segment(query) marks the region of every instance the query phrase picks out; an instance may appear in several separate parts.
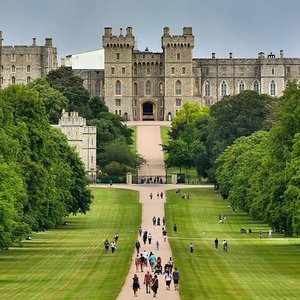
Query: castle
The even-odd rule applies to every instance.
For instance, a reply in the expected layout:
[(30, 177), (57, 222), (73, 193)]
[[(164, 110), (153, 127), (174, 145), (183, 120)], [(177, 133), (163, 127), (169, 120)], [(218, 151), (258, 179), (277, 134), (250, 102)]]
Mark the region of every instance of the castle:
[(50, 71), (57, 68), (57, 49), (53, 47), (51, 38), (45, 38), (45, 46), (38, 46), (36, 43), (36, 38), (34, 38), (31, 46), (23, 45), (18, 45), (14, 46), (10, 45), (3, 45), (2, 31), (0, 31), (0, 88), (6, 87), (10, 84), (26, 84), (38, 78), (46, 76)]
[(300, 80), (300, 58), (285, 58), (282, 49), (277, 57), (272, 53), (266, 55), (262, 52), (258, 53), (258, 58), (235, 58), (231, 52), (228, 58), (217, 58), (214, 52), (211, 58), (193, 58), (194, 37), (191, 27), (184, 27), (181, 35), (171, 35), (168, 27), (164, 27), (161, 39), (162, 52), (139, 51), (135, 49), (135, 39), (131, 27), (127, 27), (125, 33), (121, 28), (119, 35), (113, 35), (112, 28), (106, 27), (104, 31), (102, 42), (104, 50), (104, 68), (96, 70), (76, 69), (75, 73), (84, 79), (84, 83), (91, 95), (97, 95), (103, 97), (110, 111), (129, 120), (171, 120), (176, 113), (180, 109), (184, 102), (193, 102), (203, 105), (210, 105), (220, 100), (226, 95), (233, 95), (247, 89), (275, 96), (281, 96), (288, 80)]

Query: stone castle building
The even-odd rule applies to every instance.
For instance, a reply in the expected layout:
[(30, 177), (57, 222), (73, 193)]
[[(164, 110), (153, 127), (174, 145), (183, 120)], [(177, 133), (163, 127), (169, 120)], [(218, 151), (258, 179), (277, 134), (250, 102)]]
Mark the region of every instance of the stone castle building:
[(3, 44), (2, 31), (0, 31), (0, 88), (5, 87), (12, 83), (21, 84), (26, 84), (35, 79), (45, 76), (52, 70), (57, 68), (57, 49), (53, 47), (51, 38), (45, 38), (45, 46), (38, 46), (34, 37), (31, 46), (24, 45), (8, 46)]
[(67, 136), (68, 144), (72, 147), (74, 147), (79, 156), (82, 160), (84, 164), (87, 175), (92, 182), (95, 182), (96, 178), (96, 126), (87, 126), (85, 118), (78, 116), (78, 112), (72, 112), (68, 113), (63, 110), (62, 115), (59, 121), (59, 125), (53, 125), (53, 127), (59, 129)]
[(234, 58), (231, 52), (228, 58), (217, 58), (214, 52), (211, 58), (193, 58), (193, 50), (195, 42), (191, 27), (184, 27), (181, 35), (171, 35), (168, 27), (164, 28), (161, 40), (162, 52), (139, 51), (135, 49), (135, 39), (131, 27), (128, 27), (125, 32), (121, 29), (119, 35), (113, 35), (112, 28), (105, 28), (102, 40), (104, 51), (104, 69), (95, 70), (79, 69), (75, 70), (76, 74), (82, 77), (86, 87), (92, 95), (98, 95), (103, 97), (110, 111), (130, 120), (170, 120), (182, 106), (184, 102), (195, 102), (201, 105), (210, 105), (220, 100), (226, 95), (233, 95), (247, 89), (275, 96), (281, 96), (287, 82), (294, 79), (300, 81), (300, 58), (285, 58), (282, 49), (277, 57), (272, 53), (265, 55), (262, 51), (257, 58)]

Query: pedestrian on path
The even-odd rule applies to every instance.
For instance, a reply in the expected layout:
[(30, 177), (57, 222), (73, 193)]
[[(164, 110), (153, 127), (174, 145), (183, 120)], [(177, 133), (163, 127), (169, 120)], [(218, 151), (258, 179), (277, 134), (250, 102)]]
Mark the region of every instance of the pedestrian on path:
[(216, 238), (214, 242), (215, 246), (215, 249), (219, 250), (218, 249), (218, 244), (219, 242), (217, 238)]
[(132, 286), (134, 294), (134, 297), (137, 297), (137, 290), (140, 289), (139, 279), (137, 275), (138, 274), (134, 274), (133, 280), (133, 284)]
[(170, 285), (172, 280), (172, 276), (170, 272), (168, 271), (166, 271), (165, 277), (166, 289), (169, 290), (170, 290)]
[(159, 199), (160, 195), (158, 191), (157, 194), (157, 199)]
[(159, 250), (160, 245), (158, 239), (156, 242), (156, 250)]
[(144, 277), (144, 284), (146, 288), (146, 293), (147, 293), (151, 294), (150, 293), (151, 288), (152, 276), (148, 270)]
[(158, 284), (158, 278), (156, 274), (155, 273), (153, 280), (152, 278), (152, 282), (151, 286), (153, 291), (153, 297), (156, 297), (159, 285)]
[(163, 226), (167, 225), (166, 224), (166, 219), (167, 218), (163, 217), (162, 222), (163, 222)]
[(152, 201), (153, 196), (152, 192), (151, 194), (150, 192), (150, 198)]
[(136, 249), (138, 255), (140, 251), (140, 245), (141, 247), (139, 240), (137, 240), (135, 244), (135, 247)]
[(166, 242), (167, 235), (167, 231), (163, 228), (163, 229), (162, 233), (164, 242)]
[(193, 253), (194, 253), (194, 245), (191, 241), (190, 246), (190, 252)]
[(112, 244), (110, 245), (112, 253), (114, 253), (116, 249), (116, 244), (114, 241), (110, 243)]
[(148, 236), (148, 242), (150, 246), (152, 239), (152, 235), (149, 231)]
[(163, 192), (160, 193), (160, 198), (163, 199)]
[(140, 260), (140, 258), (138, 254), (137, 255), (135, 259), (136, 272), (139, 272)]
[(160, 226), (160, 217), (158, 217), (157, 220), (157, 226)]
[(178, 291), (179, 283), (179, 273), (176, 267), (175, 270), (174, 269), (172, 276), (173, 274), (173, 279), (175, 291)]
[(146, 229), (143, 234), (143, 241), (145, 245), (147, 241), (147, 239), (148, 233)]
[(139, 235), (141, 238), (142, 234), (142, 227), (140, 225), (139, 230)]
[(156, 217), (154, 216), (152, 220), (154, 227), (156, 224)]

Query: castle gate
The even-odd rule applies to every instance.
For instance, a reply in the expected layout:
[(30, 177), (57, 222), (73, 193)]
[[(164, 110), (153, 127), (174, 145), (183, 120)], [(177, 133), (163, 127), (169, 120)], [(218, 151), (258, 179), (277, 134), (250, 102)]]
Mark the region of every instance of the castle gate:
[(154, 103), (150, 101), (145, 101), (147, 102), (142, 103), (142, 120), (155, 120), (156, 118), (156, 107), (155, 103)]

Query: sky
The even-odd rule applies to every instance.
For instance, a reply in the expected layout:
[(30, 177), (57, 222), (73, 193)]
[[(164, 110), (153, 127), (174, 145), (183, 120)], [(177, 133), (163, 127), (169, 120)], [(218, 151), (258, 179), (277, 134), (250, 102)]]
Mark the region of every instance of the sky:
[(148, 0), (0, 0), (0, 29), (3, 33), (3, 45), (31, 45), (33, 36), (37, 38), (37, 45), (43, 45), (45, 37), (52, 37), (53, 45), (57, 47), (59, 59), (68, 55), (102, 48), (102, 37), (105, 27), (113, 27), (113, 34), (118, 35), (121, 28), (132, 27), (139, 51), (147, 47), (154, 52), (161, 52), (161, 37), (165, 26), (169, 27), (171, 35), (181, 35), (183, 26), (192, 27), (195, 38), (194, 58), (210, 58), (213, 51), (217, 58), (226, 58), (231, 51), (234, 57), (243, 58), (255, 58), (259, 52), (273, 53), (278, 57), (280, 49), (284, 50), (284, 57), (300, 57), (300, 40), (299, 36), (300, 20), (300, 0)]

